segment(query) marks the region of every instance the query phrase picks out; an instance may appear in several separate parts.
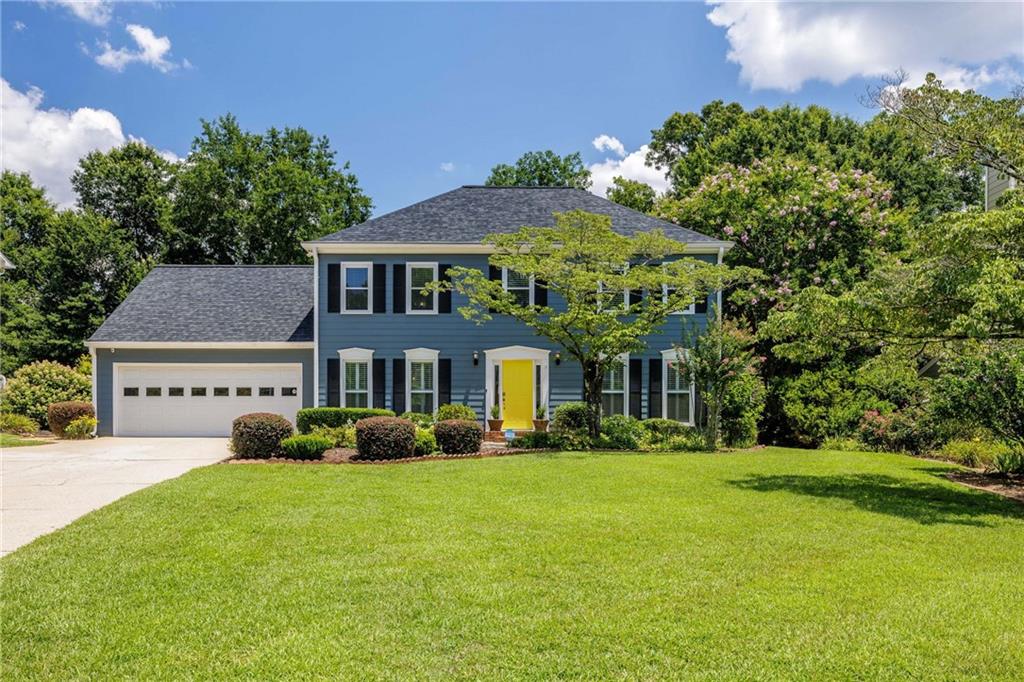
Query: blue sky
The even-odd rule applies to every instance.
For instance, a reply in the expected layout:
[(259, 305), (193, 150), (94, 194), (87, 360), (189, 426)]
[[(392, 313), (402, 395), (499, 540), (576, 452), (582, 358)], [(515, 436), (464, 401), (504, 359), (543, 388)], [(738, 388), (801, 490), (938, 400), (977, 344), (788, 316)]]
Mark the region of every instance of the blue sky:
[[(511, 161), (528, 149), (581, 150), (599, 185), (616, 172), (650, 180), (658, 174), (641, 166), (639, 149), (672, 111), (692, 111), (712, 99), (736, 100), (747, 106), (816, 103), (861, 119), (873, 115), (857, 99), (882, 71), (903, 66), (915, 77), (932, 68), (955, 82), (1004, 94), (1022, 72), (1024, 5), (994, 4), (995, 17), (962, 5), (909, 5), (889, 10), (882, 6), (778, 5), (709, 7), (701, 4), (566, 4), (110, 3), (3, 2), (2, 9), (2, 75), (4, 82), (4, 168), (29, 171), (61, 204), (70, 201), (65, 177), (81, 154), (134, 136), (165, 152), (184, 157), (202, 119), (233, 112), (247, 129), (299, 126), (329, 137), (341, 160), (348, 160), (380, 214), (462, 184), (482, 182), (493, 164)], [(599, 151), (593, 141), (602, 134), (616, 139)], [(886, 33), (901, 26), (912, 33)]]

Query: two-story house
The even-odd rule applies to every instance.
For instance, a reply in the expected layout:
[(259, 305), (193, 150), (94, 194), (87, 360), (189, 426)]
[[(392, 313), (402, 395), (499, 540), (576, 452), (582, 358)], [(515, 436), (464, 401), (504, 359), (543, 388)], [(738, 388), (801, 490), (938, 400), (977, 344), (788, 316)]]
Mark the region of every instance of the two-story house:
[[(581, 368), (553, 345), (512, 319), (498, 317), (481, 325), (465, 320), (457, 310), (468, 301), (456, 292), (423, 294), (423, 287), (456, 265), (480, 268), (524, 300), (558, 307), (545, 288), (489, 266), (485, 234), (554, 224), (554, 213), (575, 209), (611, 216), (613, 229), (623, 234), (659, 229), (687, 246), (683, 255), (719, 263), (731, 244), (654, 218), (577, 189), (465, 186), (305, 244), (313, 266), (160, 266), (154, 269), (92, 336), (94, 402), (102, 435), (228, 435), (232, 419), (247, 412), (277, 412), (292, 420), (303, 406), (368, 406), (429, 413), (448, 401), (471, 405), (482, 420), (497, 403), (508, 428), (528, 429), (537, 408), (581, 399)], [(646, 351), (627, 358), (605, 378), (604, 412), (672, 418), (693, 424), (696, 413), (696, 393), (671, 368), (684, 324), (702, 324), (710, 302), (700, 300), (648, 339)]]

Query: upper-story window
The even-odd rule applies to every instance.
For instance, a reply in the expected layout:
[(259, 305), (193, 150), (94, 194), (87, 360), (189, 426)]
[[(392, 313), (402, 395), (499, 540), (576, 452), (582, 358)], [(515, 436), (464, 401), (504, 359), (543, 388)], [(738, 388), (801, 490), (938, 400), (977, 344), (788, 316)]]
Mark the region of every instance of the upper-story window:
[[(600, 295), (599, 299), (603, 299), (603, 303), (599, 303), (599, 309), (613, 311), (619, 310), (624, 311), (628, 310), (628, 289), (622, 290), (622, 289), (613, 291), (602, 282), (600, 282), (598, 289)], [(620, 271), (625, 274), (628, 266), (623, 266)]]
[(533, 287), (533, 277), (504, 268), (503, 269), (503, 288), (514, 296), (517, 304), (525, 306), (534, 304)]
[[(665, 284), (663, 286), (663, 302), (667, 304), (670, 297), (674, 295), (676, 291), (676, 289)], [(669, 314), (685, 314), (690, 315), (695, 314), (696, 306), (696, 302), (694, 302), (685, 308), (675, 311)]]
[(341, 313), (359, 313), (366, 314), (372, 312), (372, 263), (343, 263), (341, 275), (342, 292), (341, 299)]
[(407, 312), (411, 314), (435, 314), (437, 310), (437, 291), (430, 291), (426, 288), (429, 283), (438, 279), (438, 263), (407, 263)]

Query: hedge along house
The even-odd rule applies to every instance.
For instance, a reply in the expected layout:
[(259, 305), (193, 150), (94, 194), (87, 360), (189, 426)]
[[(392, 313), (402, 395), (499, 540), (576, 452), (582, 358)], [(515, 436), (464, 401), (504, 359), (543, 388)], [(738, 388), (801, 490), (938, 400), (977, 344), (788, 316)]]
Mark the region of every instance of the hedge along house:
[[(102, 435), (227, 435), (233, 417), (252, 411), (277, 411), (293, 421), (301, 406), (378, 407), (428, 413), (447, 401), (468, 404), (482, 420), (498, 404), (506, 428), (529, 429), (538, 408), (582, 398), (582, 369), (550, 343), (513, 319), (498, 317), (481, 325), (465, 320), (457, 310), (469, 301), (457, 292), (422, 294), (424, 284), (446, 278), (446, 269), (456, 265), (480, 268), (526, 301), (558, 307), (545, 288), (489, 266), (489, 247), (481, 243), (486, 234), (554, 224), (554, 213), (577, 209), (610, 216), (614, 230), (625, 235), (657, 229), (686, 245), (684, 256), (719, 262), (730, 244), (646, 215), (575, 188), (465, 186), (305, 244), (314, 264), (310, 267), (157, 267), (89, 339), (94, 359), (94, 397)], [(704, 300), (675, 316), (647, 342), (647, 350), (627, 358), (605, 378), (604, 412), (695, 422), (697, 407), (694, 389), (669, 370), (685, 325), (704, 325), (709, 301)]]

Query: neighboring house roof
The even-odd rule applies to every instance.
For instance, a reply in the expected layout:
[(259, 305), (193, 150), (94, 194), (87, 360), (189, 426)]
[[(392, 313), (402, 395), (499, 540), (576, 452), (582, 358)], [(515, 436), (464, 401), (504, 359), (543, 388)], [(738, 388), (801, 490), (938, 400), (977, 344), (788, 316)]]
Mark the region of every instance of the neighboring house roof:
[(9, 270), (15, 268), (14, 264), (0, 251), (0, 270)]
[(89, 342), (311, 342), (313, 338), (313, 275), (311, 266), (185, 266), (164, 265), (155, 267), (94, 333)]
[(669, 237), (682, 242), (720, 244), (720, 240), (647, 215), (579, 189), (560, 187), (496, 187), (467, 185), (334, 233), (310, 243), (324, 244), (386, 242), (478, 244), (486, 235), (496, 232), (511, 232), (523, 226), (554, 226), (554, 213), (576, 209), (611, 216), (613, 230), (624, 235), (660, 229)]

